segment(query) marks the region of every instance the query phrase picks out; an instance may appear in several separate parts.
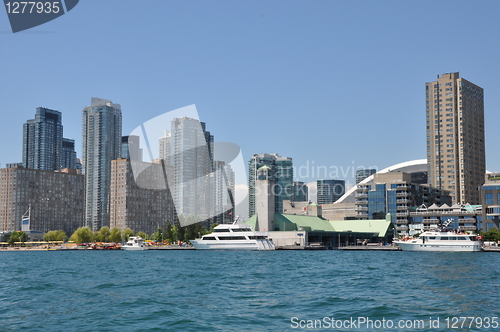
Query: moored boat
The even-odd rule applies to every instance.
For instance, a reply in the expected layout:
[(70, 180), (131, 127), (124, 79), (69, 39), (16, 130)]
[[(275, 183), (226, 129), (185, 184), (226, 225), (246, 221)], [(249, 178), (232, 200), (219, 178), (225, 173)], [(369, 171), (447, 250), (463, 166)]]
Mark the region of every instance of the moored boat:
[(253, 231), (250, 226), (246, 225), (232, 224), (224, 224), (216, 226), (211, 234), (204, 235), (201, 239), (197, 239), (189, 241), (195, 248), (204, 250), (208, 249), (223, 250), (275, 250), (275, 246), (271, 240), (269, 240), (267, 232)]
[(141, 237), (137, 236), (135, 237), (130, 237), (128, 241), (123, 245), (121, 247), (122, 250), (147, 250), (148, 248), (145, 243), (145, 240)]

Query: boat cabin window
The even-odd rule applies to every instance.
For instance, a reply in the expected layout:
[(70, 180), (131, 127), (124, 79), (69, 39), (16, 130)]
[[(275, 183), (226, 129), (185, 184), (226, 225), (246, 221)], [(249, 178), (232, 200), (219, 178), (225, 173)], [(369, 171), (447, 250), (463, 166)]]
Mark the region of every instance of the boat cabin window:
[(225, 232), (225, 233), (229, 232), (229, 229), (214, 229), (213, 231), (214, 233), (219, 232)]
[(201, 239), (205, 240), (216, 240), (216, 238), (214, 237), (206, 236)]
[(265, 240), (266, 238), (266, 236), (249, 236), (249, 240), (250, 239)]
[(251, 230), (247, 228), (246, 228), (232, 228), (232, 231), (235, 232), (247, 232)]
[(219, 236), (219, 240), (246, 240), (246, 237), (242, 236), (225, 236), (223, 237)]
[(432, 236), (427, 238), (430, 240), (434, 240), (437, 238), (434, 236)]

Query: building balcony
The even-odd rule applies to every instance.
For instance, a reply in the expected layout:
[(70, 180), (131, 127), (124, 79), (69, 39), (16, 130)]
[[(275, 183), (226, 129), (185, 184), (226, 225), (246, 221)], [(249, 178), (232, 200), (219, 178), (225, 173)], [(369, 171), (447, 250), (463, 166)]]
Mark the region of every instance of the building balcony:
[(355, 199), (366, 199), (368, 198), (368, 194), (365, 192), (363, 193), (359, 193), (355, 194)]
[(364, 206), (359, 206), (355, 208), (355, 211), (368, 211), (368, 207)]
[(406, 219), (397, 219), (396, 222), (396, 224), (401, 225), (406, 225), (408, 224), (408, 220)]
[(410, 200), (405, 198), (403, 199), (398, 199), (397, 198), (396, 203), (401, 204), (407, 204), (411, 201)]
[(406, 185), (399, 185), (395, 188), (398, 190), (405, 190), (409, 187)]
[(368, 201), (357, 200), (353, 203), (355, 203), (355, 205), (368, 205)]
[(396, 197), (408, 197), (409, 195), (409, 193), (405, 192), (397, 192), (396, 195)]
[(396, 210), (401, 211), (406, 211), (408, 210), (408, 206), (398, 206), (397, 205)]
[(397, 212), (396, 215), (397, 217), (401, 217), (408, 216), (409, 212), (407, 211), (403, 212)]
[(459, 224), (463, 223), (466, 224), (464, 223), (471, 224), (475, 224), (478, 222), (474, 219), (467, 219), (459, 218), (458, 221)]
[(364, 193), (368, 192), (368, 188), (364, 187), (360, 187), (358, 186), (355, 191), (358, 193), (360, 193), (364, 192)]
[(397, 226), (396, 229), (398, 231), (407, 231), (408, 229), (408, 227), (406, 226)]

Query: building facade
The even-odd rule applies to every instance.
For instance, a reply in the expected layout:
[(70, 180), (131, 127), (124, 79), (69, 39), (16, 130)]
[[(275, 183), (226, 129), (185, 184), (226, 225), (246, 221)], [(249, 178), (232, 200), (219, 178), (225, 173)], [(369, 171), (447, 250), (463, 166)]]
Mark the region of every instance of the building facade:
[(432, 187), (451, 191), (452, 201), (461, 204), (480, 204), (479, 187), (483, 184), (485, 171), (485, 145), (484, 122), (484, 96), (482, 88), (464, 79), (459, 77), (459, 73), (448, 73), (440, 76), (437, 81), (426, 83), (426, 121), (428, 172), (428, 184)]
[(214, 183), (215, 193), (215, 218), (214, 222), (218, 224), (230, 224), (234, 222), (235, 212), (235, 174), (230, 165), (229, 165), (222, 161), (214, 161), (215, 172), (213, 173), (215, 184)]
[(172, 119), (171, 128), (171, 138), (170, 142), (171, 146), (172, 158), (171, 163), (174, 170), (173, 185), (174, 189), (173, 194), (176, 210), (182, 226), (184, 220), (188, 217), (197, 221), (207, 221), (214, 216), (215, 196), (214, 180), (212, 175), (214, 169), (213, 158), (213, 136), (207, 131), (204, 123), (192, 118), (184, 117)]
[(382, 219), (389, 212), (399, 234), (406, 235), (409, 230), (409, 218), (412, 207), (424, 204), (430, 206), (435, 203), (440, 205), (445, 203), (451, 205), (451, 197), (448, 191), (440, 189), (434, 189), (427, 185), (416, 184), (411, 182), (411, 174), (400, 172), (374, 174), (373, 183), (359, 184), (356, 189), (355, 201), (356, 209), (356, 218), (361, 220), (372, 219)]
[(485, 182), (481, 189), (482, 211), (482, 229), (486, 231), (496, 226), (498, 229), (500, 226), (500, 173), (489, 173), (485, 175)]
[(35, 119), (29, 120), (23, 125), (23, 140), (22, 163), (23, 167), (31, 169), (50, 170), (59, 170), (65, 168), (75, 168), (74, 162), (76, 158), (76, 154), (73, 140), (63, 138), (62, 114), (58, 111), (40, 107), (36, 111)]
[(121, 141), (121, 149), (120, 158), (142, 161), (143, 157), (143, 151), (140, 147), (140, 137), (135, 135), (129, 135), (127, 136), (122, 136)]
[(308, 185), (301, 181), (294, 181), (293, 184), (293, 194), (292, 201), (297, 202), (303, 202), (308, 201)]
[(21, 167), (0, 169), (0, 231), (9, 232), (21, 230), (21, 223), (22, 217), (30, 208), (31, 212), (30, 224), (28, 228), (32, 231), (48, 232), (54, 230), (64, 230), (69, 237), (78, 227), (83, 226), (84, 206), (84, 176), (79, 174), (76, 170), (66, 169), (57, 172), (28, 169)]
[(471, 231), (476, 233), (481, 230), (481, 222), (482, 218), (481, 205), (460, 205), (455, 203), (451, 206), (445, 203), (440, 206), (436, 204), (432, 204), (431, 206), (427, 206), (424, 204), (412, 210), (409, 215), (409, 230), (408, 235), (412, 236), (412, 235), (426, 231), (431, 231), (437, 229), (439, 224), (444, 224), (449, 222), (448, 228), (463, 231)]
[[(110, 227), (116, 227), (122, 230), (129, 228), (136, 232), (142, 231), (148, 234), (155, 232), (160, 228), (163, 228), (167, 222), (173, 224), (175, 220), (175, 209), (165, 172), (165, 166), (161, 160), (156, 163), (149, 163), (127, 159), (120, 158), (111, 162), (110, 205)], [(133, 170), (141, 169), (142, 171), (135, 181)]]
[(336, 202), (339, 198), (343, 196), (345, 192), (345, 180), (317, 180), (317, 203), (321, 205), (324, 204), (330, 204)]
[(373, 174), (374, 174), (378, 171), (375, 169), (361, 169), (356, 171), (356, 184), (360, 183), (362, 181)]
[(283, 208), (283, 200), (292, 200), (293, 196), (293, 165), (292, 158), (286, 157), (282, 157), (277, 154), (265, 154), (254, 154), (249, 162), (249, 176), (248, 180), (249, 186), (249, 217), (256, 213), (256, 188), (255, 184), (257, 179), (257, 170), (263, 166), (267, 166), (271, 168), (273, 175), (274, 183), (272, 192), (275, 197), (275, 212), (282, 212)]
[(85, 225), (89, 227), (94, 231), (98, 231), (102, 226), (109, 226), (109, 205), (111, 174), (111, 161), (120, 158), (121, 146), (122, 117), (120, 105), (115, 104), (108, 100), (97, 98), (92, 98), (91, 105), (83, 108), (82, 129), (82, 171), (85, 176), (86, 186), (86, 190)]

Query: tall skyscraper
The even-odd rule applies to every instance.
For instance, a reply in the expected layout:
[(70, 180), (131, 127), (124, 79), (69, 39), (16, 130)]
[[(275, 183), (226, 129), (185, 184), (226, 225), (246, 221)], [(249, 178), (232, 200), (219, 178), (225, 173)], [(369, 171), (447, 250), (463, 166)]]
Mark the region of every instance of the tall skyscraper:
[(37, 107), (36, 112), (35, 119), (29, 120), (23, 125), (23, 150), (22, 163), (25, 168), (45, 170), (57, 170), (61, 168), (61, 154), (63, 133), (62, 118), (61, 112), (41, 107)]
[(77, 168), (76, 161), (75, 141), (72, 139), (63, 138), (62, 141), (62, 153), (61, 158), (62, 168), (68, 168), (75, 169)]
[(294, 181), (293, 184), (293, 199), (291, 199), (295, 202), (301, 202), (308, 201), (308, 185), (301, 181)]
[(109, 205), (111, 174), (111, 161), (119, 158), (121, 151), (121, 143), (122, 121), (121, 106), (108, 100), (97, 98), (92, 98), (91, 105), (83, 108), (82, 128), (82, 171), (85, 176), (86, 186), (85, 188), (86, 192), (85, 225), (96, 231), (105, 226), (109, 226)]
[(482, 88), (460, 77), (458, 72), (444, 74), (438, 77), (437, 81), (426, 83), (426, 118), (428, 177), (428, 182), (431, 187), (450, 190), (453, 202), (464, 204), (481, 204), (479, 188), (484, 183), (485, 165), (484, 103), (484, 96)]
[(339, 199), (345, 192), (345, 180), (317, 180), (317, 203), (321, 205), (322, 204), (328, 204), (333, 203)]
[(361, 169), (356, 171), (356, 184), (360, 183), (362, 181), (368, 177), (376, 173), (376, 169)]
[(195, 119), (184, 117), (172, 119), (171, 128), (171, 143), (172, 158), (171, 162), (174, 169), (174, 200), (177, 213), (181, 222), (190, 216), (198, 221), (204, 221), (214, 216), (214, 180), (209, 178), (214, 169), (213, 160), (213, 137), (210, 133), (206, 131), (205, 124)]
[(23, 125), (23, 140), (22, 163), (23, 167), (30, 169), (49, 170), (60, 170), (64, 168), (75, 168), (76, 153), (74, 146), (74, 140), (63, 138), (62, 113), (59, 111), (41, 107), (37, 107), (36, 112), (35, 119), (29, 120)]
[(275, 212), (282, 213), (283, 209), (283, 200), (293, 200), (293, 167), (292, 158), (286, 157), (282, 157), (277, 154), (267, 154), (254, 154), (249, 162), (249, 215), (250, 217), (256, 213), (255, 199), (256, 195), (256, 189), (255, 185), (257, 177), (257, 170), (263, 166), (267, 166), (271, 168), (270, 174), (272, 174), (273, 180), (273, 194), (275, 198), (274, 202), (275, 206)]
[(214, 180), (215, 196), (214, 194), (215, 202), (215, 222), (219, 224), (228, 224), (234, 222), (234, 213), (235, 203), (234, 199), (235, 191), (235, 174), (230, 165), (229, 165), (222, 161), (214, 161)]
[(142, 161), (143, 156), (142, 155), (143, 151), (140, 147), (140, 140), (139, 136), (133, 135), (126, 136), (122, 136), (121, 141), (121, 158), (127, 159), (131, 160)]
[(171, 166), (171, 133), (168, 129), (164, 131), (164, 136), (159, 139), (159, 158), (164, 160), (166, 165)]

